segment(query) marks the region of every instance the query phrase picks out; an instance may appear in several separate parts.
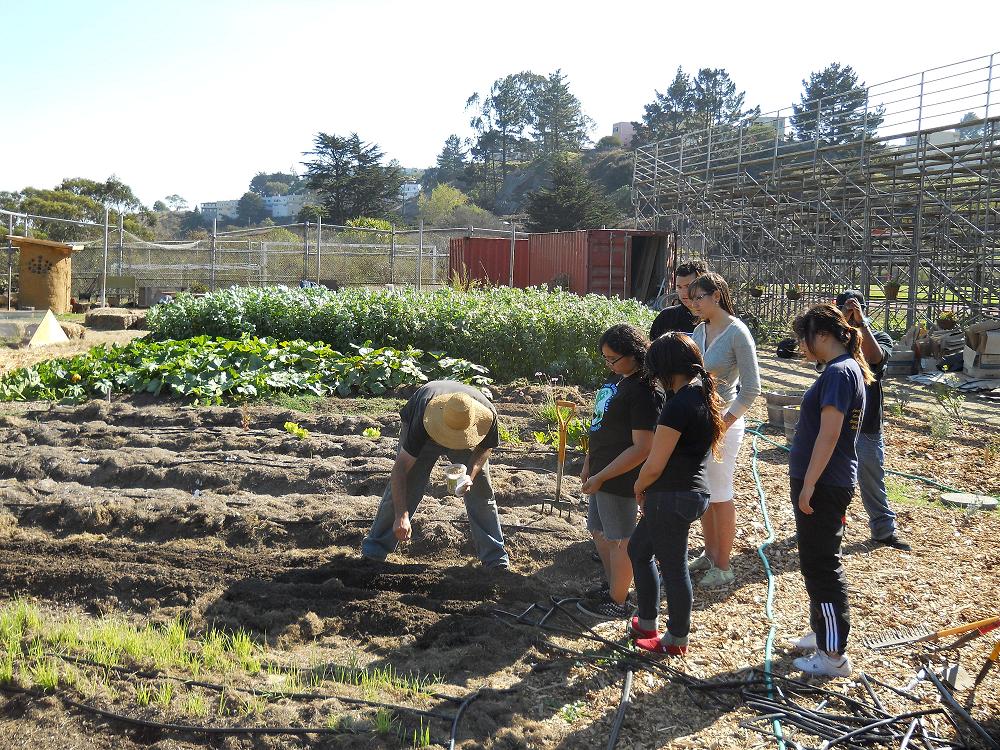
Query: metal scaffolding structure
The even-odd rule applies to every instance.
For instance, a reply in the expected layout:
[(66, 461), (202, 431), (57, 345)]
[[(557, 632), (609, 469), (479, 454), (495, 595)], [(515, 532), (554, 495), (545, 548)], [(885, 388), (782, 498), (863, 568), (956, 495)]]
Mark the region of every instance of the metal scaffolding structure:
[[(1000, 57), (1000, 52), (799, 105), (735, 125), (717, 126), (638, 148), (632, 188), (636, 228), (674, 232), (680, 257), (703, 257), (730, 282), (743, 316), (761, 330), (785, 329), (788, 318), (805, 305), (828, 300), (845, 287), (865, 290), (871, 302), (870, 314), (887, 329), (898, 331), (949, 312), (961, 322), (1000, 315)], [(790, 119), (796, 132), (784, 133)]]

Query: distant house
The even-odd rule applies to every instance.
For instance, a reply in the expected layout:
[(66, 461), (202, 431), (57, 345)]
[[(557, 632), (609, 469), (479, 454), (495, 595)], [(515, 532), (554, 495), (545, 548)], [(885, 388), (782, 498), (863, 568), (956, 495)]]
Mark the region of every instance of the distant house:
[(624, 148), (628, 148), (635, 134), (635, 128), (632, 122), (619, 122), (613, 124), (612, 131), (612, 135), (617, 136)]
[(239, 214), (238, 208), (239, 200), (226, 200), (222, 201), (206, 202), (201, 205), (201, 209), (204, 219), (208, 221), (216, 220), (237, 219)]
[(408, 201), (417, 197), (421, 191), (421, 186), (419, 183), (411, 182), (406, 182), (401, 185), (400, 192), (400, 196), (403, 201)]
[(271, 215), (274, 219), (283, 218), (296, 217), (303, 207), (309, 203), (318, 203), (319, 201), (311, 198), (308, 194), (288, 194), (286, 195), (268, 196), (263, 199), (266, 206), (271, 213)]

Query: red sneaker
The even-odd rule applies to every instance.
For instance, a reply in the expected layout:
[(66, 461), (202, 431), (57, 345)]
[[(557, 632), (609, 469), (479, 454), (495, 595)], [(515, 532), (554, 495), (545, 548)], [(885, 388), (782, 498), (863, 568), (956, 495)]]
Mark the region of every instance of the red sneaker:
[(655, 630), (647, 630), (639, 627), (639, 620), (638, 616), (633, 616), (631, 620), (631, 627), (630, 636), (634, 639), (650, 639), (659, 638), (659, 633)]
[[(641, 649), (658, 655), (675, 656), (683, 656), (687, 653), (688, 647), (685, 639), (675, 639), (667, 633), (661, 637), (637, 639), (634, 644)], [(682, 643), (672, 642), (670, 641), (685, 641)]]

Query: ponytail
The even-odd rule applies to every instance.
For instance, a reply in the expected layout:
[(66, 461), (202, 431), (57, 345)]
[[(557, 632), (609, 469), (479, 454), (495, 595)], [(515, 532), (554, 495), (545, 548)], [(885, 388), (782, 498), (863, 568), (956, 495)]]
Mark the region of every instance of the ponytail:
[(672, 375), (682, 375), (687, 378), (700, 377), (702, 392), (710, 418), (712, 434), (711, 450), (714, 457), (718, 460), (722, 459), (721, 449), (725, 428), (722, 412), (724, 404), (717, 392), (716, 380), (705, 367), (700, 351), (689, 335), (676, 331), (671, 331), (664, 334), (651, 344), (646, 359), (646, 367), (650, 377), (660, 382), (664, 389), (668, 389)]
[(709, 413), (712, 426), (712, 436), (711, 451), (717, 462), (722, 460), (722, 447), (724, 439), (725, 425), (722, 415), (723, 403), (717, 392), (717, 386), (714, 376), (702, 366), (698, 365), (694, 368), (699, 371), (702, 385), (702, 391)]
[(860, 330), (852, 326), (848, 326), (848, 342), (845, 343), (851, 356), (858, 364), (863, 376), (864, 382), (867, 385), (871, 384), (875, 379), (873, 374), (862, 351), (862, 335)]

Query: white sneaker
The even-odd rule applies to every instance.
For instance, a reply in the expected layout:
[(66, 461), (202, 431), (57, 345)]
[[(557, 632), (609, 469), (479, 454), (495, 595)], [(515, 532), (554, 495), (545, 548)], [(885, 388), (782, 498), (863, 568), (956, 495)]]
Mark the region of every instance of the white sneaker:
[(794, 667), (809, 675), (837, 677), (847, 677), (851, 675), (853, 666), (848, 656), (831, 656), (826, 652), (819, 650), (808, 656), (796, 658), (793, 662)]
[(793, 649), (801, 651), (815, 651), (818, 649), (816, 633), (811, 631), (796, 639), (792, 645)]
[(688, 567), (690, 572), (695, 572), (706, 571), (713, 567), (713, 563), (710, 557), (704, 552), (699, 555), (699, 556), (688, 561)]

